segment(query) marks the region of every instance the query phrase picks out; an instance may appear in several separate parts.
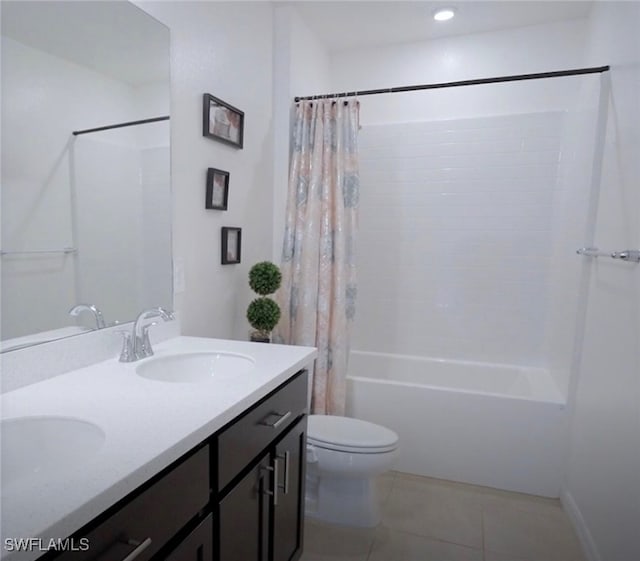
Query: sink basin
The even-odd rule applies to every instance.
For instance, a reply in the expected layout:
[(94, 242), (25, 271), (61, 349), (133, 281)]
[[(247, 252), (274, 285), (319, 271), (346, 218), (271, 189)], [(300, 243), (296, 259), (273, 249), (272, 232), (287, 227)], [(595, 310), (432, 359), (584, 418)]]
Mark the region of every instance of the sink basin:
[(44, 416), (40, 417), (23, 417), (12, 419), (5, 419), (0, 422), (2, 479), (2, 488), (6, 489), (22, 481), (27, 481), (40, 473), (51, 475), (76, 467), (92, 457), (102, 446), (106, 439), (105, 433), (96, 425), (79, 419), (62, 417)]
[(255, 362), (253, 358), (239, 354), (224, 352), (198, 352), (152, 358), (136, 367), (137, 374), (145, 378), (164, 382), (183, 383), (197, 383), (221, 381), (227, 381), (247, 373), (253, 370)]

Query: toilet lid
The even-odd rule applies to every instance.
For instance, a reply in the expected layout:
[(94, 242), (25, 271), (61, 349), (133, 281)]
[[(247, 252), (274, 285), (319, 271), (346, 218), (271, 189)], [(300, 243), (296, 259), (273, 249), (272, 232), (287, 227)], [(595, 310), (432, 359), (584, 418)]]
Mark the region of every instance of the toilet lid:
[(352, 451), (361, 453), (390, 451), (396, 449), (399, 438), (397, 434), (388, 428), (365, 421), (346, 417), (327, 415), (309, 415), (308, 420), (308, 440), (312, 443), (322, 447), (338, 450)]

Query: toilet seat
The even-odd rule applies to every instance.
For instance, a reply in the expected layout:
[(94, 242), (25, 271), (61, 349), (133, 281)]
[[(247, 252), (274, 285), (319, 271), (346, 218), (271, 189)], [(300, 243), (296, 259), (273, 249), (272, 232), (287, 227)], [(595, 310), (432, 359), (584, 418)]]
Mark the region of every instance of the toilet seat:
[(308, 442), (319, 448), (357, 454), (374, 454), (392, 452), (397, 448), (399, 437), (393, 430), (362, 420), (339, 416), (311, 415), (308, 418)]

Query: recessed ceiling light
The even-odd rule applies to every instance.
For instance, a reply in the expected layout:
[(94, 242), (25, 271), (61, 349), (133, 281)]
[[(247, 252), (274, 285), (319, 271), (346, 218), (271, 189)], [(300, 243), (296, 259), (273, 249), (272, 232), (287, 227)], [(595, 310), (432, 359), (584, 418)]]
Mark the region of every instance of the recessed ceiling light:
[(433, 11), (433, 18), (437, 21), (446, 21), (452, 19), (455, 15), (455, 8), (441, 8)]

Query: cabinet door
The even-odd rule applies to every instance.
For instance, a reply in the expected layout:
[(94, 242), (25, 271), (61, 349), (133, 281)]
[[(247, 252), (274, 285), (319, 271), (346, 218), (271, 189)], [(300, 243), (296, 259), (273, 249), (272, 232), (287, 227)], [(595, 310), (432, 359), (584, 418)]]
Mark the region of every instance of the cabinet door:
[(164, 561), (213, 561), (213, 552), (212, 548), (213, 544), (213, 532), (212, 515), (210, 514), (166, 557)]
[(219, 561), (268, 561), (268, 537), (269, 533), (268, 518), (270, 499), (271, 480), (270, 459), (266, 454), (259, 463), (242, 479), (233, 488), (221, 501), (219, 507)]
[(272, 561), (295, 561), (302, 555), (305, 490), (306, 443), (306, 431), (307, 419), (305, 415), (276, 446), (274, 461), (277, 465), (275, 472), (277, 479), (277, 496), (272, 512), (273, 535), (272, 548), (273, 553)]

